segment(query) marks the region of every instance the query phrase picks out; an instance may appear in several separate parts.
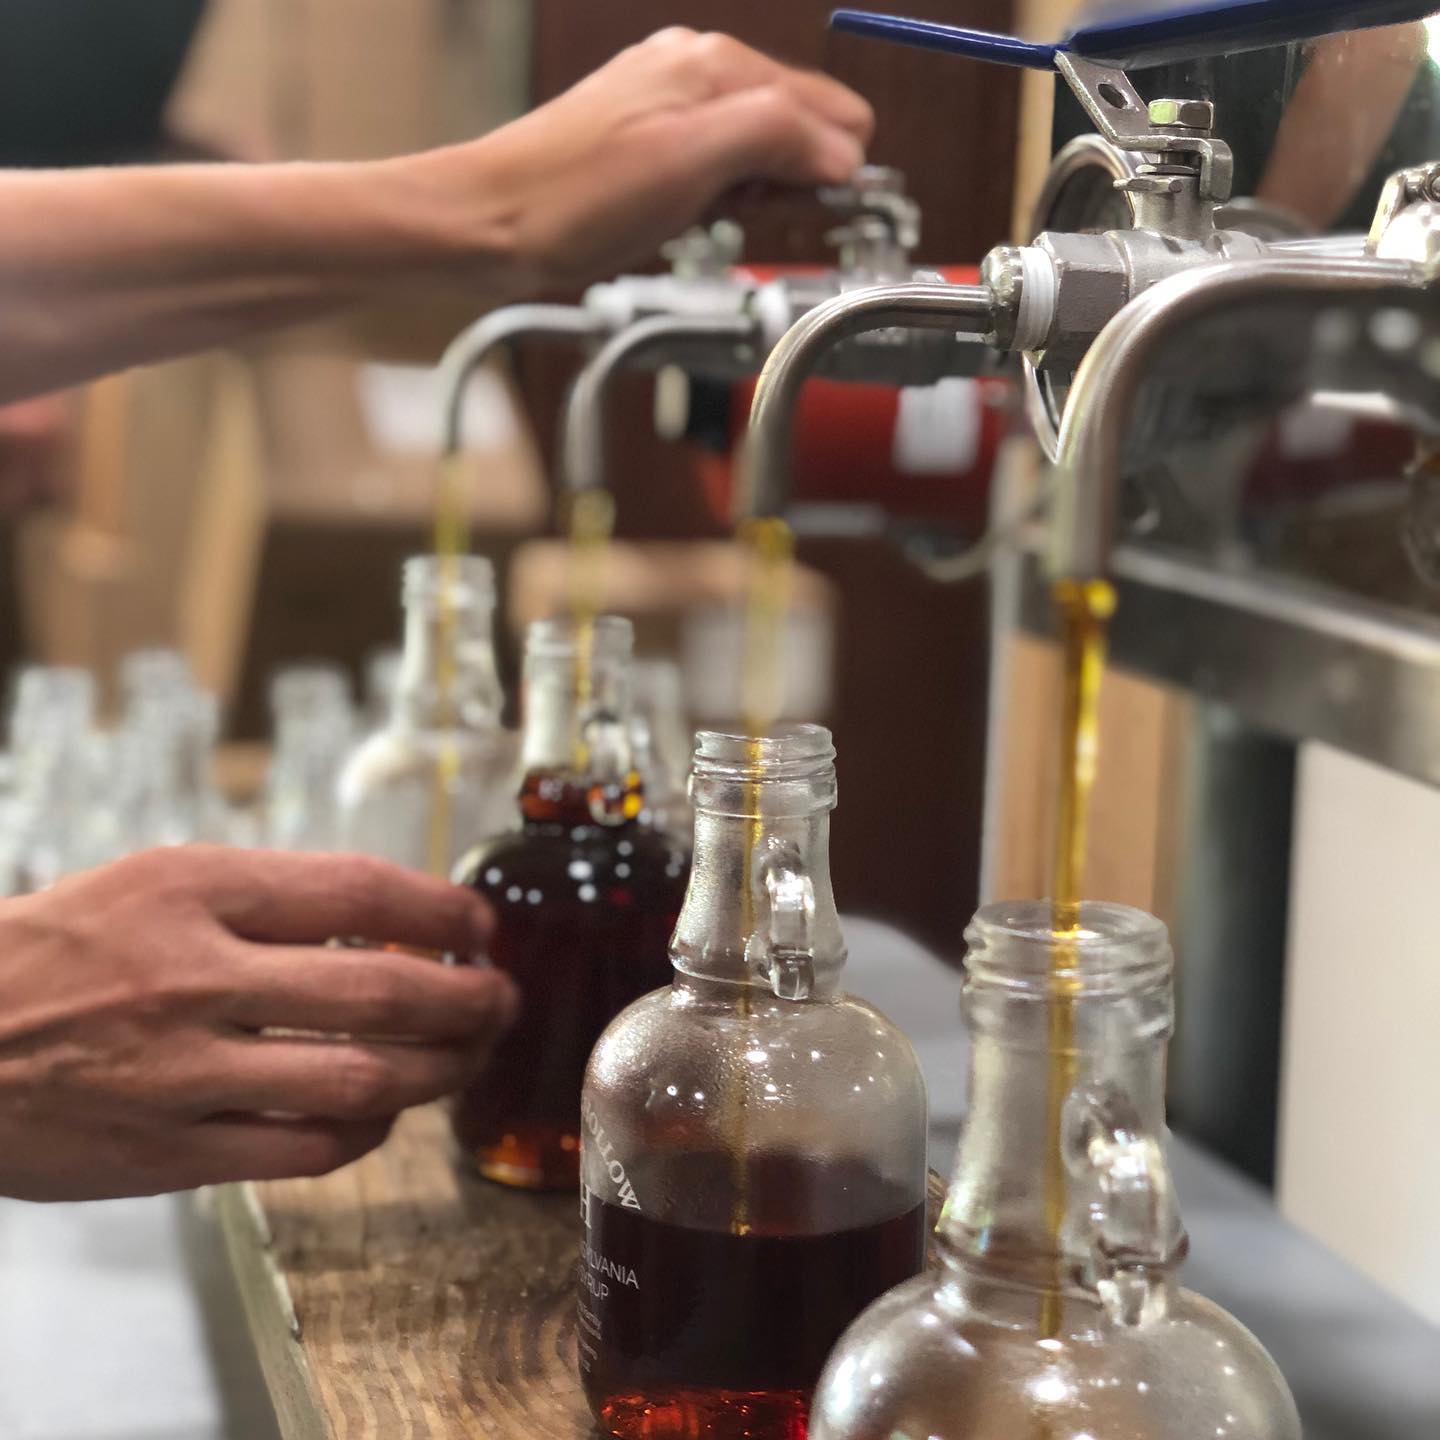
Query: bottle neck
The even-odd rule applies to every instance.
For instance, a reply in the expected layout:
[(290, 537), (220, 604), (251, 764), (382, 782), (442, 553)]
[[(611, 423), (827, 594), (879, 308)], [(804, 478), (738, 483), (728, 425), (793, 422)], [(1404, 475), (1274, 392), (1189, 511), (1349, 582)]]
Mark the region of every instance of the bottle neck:
[[(1145, 1135), (1164, 1136), (1165, 1046), (1160, 1040), (1107, 1053), (1083, 1052), (1073, 1057), (1073, 1069), (1054, 1059), (1046, 1047), (1018, 1044), (997, 1034), (978, 1034), (973, 1044), (967, 1116), (938, 1233), (947, 1250), (970, 1266), (993, 1270), (1001, 1277), (1038, 1286), (1049, 1285), (1058, 1265), (1083, 1268), (1090, 1254), (1070, 1221), (1057, 1234), (1046, 1177), (1067, 1170), (1064, 1135), (1056, 1133), (1055, 1116), (1060, 1109), (1051, 1090), (1058, 1079), (1066, 1094), (1113, 1093), (1127, 1097)], [(1088, 1193), (1087, 1186), (1071, 1181), (1066, 1208), (1071, 1209)], [(1058, 1063), (1071, 1073), (1054, 1073)]]
[(608, 783), (624, 779), (634, 768), (629, 728), (630, 708), (628, 658), (594, 654), (583, 673), (572, 654), (529, 655), (526, 662), (521, 767), (526, 776), (566, 777), (586, 788), (592, 782)]
[(1166, 1045), (1173, 1027), (1172, 960), (1162, 924), (1142, 912), (1102, 902), (1086, 902), (1074, 928), (1056, 937), (1047, 901), (986, 906), (967, 930), (965, 1009), (973, 1043), (969, 1106), (951, 1188), (936, 1232), (957, 1281), (966, 1286), (971, 1302), (1058, 1335), (1070, 1304), (1092, 1319), (1098, 1304), (1113, 1325), (1135, 1326), (1165, 1315), (1187, 1244), (1163, 1147)]
[[(829, 862), (829, 805), (801, 815), (733, 814), (701, 805), (696, 810), (692, 868), (686, 897), (672, 941), (672, 955), (679, 986), (756, 986), (789, 1000), (823, 1000), (837, 997), (846, 954), (831, 882)], [(764, 806), (752, 803), (731, 808), (761, 811)]]
[(469, 729), (483, 731), (498, 729), (502, 698), (497, 673), (493, 635), (493, 607), (472, 598), (443, 614), (435, 596), (407, 605), (404, 646), (392, 709), (392, 723), (398, 728), (417, 730)]

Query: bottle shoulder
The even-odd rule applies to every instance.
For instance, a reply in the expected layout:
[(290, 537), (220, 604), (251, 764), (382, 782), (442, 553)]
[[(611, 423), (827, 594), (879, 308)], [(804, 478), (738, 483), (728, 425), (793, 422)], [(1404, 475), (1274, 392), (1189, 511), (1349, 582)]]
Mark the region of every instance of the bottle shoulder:
[(1273, 1361), (1246, 1329), (1223, 1309), (1189, 1292), (1179, 1289), (1165, 1318), (1132, 1327), (1111, 1326), (1096, 1305), (1081, 1307), (1081, 1324), (1068, 1324), (1060, 1338), (1045, 1337), (1038, 1324), (1039, 1292), (1032, 1292), (1038, 1318), (1033, 1326), (978, 1313), (945, 1275), (930, 1273), (899, 1287), (871, 1306), (842, 1337), (819, 1383), (812, 1418), (817, 1430), (838, 1440), (883, 1435), (899, 1440), (1007, 1440), (1032, 1425), (1037, 1397), (1054, 1419), (1054, 1440), (1077, 1440), (1095, 1434), (1142, 1434), (1157, 1440), (1184, 1440), (1219, 1432), (1251, 1440), (1301, 1440), (1293, 1399)]
[(514, 763), (517, 752), (514, 733), (503, 730), (434, 730), (388, 727), (366, 737), (351, 749), (341, 766), (339, 783), (342, 797), (381, 783), (398, 783), (418, 777), (433, 784), (434, 767), (442, 749), (458, 758), (462, 773), (513, 782)]
[(673, 1085), (693, 1096), (696, 1081), (708, 1094), (747, 1092), (759, 1105), (786, 1102), (842, 1114), (891, 1110), (896, 1117), (924, 1115), (925, 1095), (923, 1076), (916, 1052), (901, 1031), (867, 1003), (846, 995), (830, 1002), (783, 1002), (754, 986), (744, 998), (734, 986), (728, 1004), (713, 1000), (697, 1005), (683, 985), (673, 985), (637, 1000), (611, 1022), (595, 1047), (590, 1070), (597, 1085), (616, 1092), (650, 1090), (663, 1095)]
[(678, 911), (688, 877), (688, 856), (654, 832), (630, 826), (621, 834), (598, 825), (566, 825), (518, 821), (513, 827), (472, 847), (457, 871), (457, 880), (481, 891), (502, 890), (529, 879), (543, 877), (569, 882), (580, 902), (592, 902), (601, 891), (623, 890), (653, 896)]

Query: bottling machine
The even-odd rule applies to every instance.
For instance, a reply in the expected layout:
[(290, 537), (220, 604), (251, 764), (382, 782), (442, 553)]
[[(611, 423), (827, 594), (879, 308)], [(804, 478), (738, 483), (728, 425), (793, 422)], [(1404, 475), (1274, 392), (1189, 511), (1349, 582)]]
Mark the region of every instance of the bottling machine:
[[(733, 231), (690, 238), (673, 252), (674, 273), (597, 286), (578, 307), (518, 307), (481, 322), (451, 348), (451, 441), (462, 377), (499, 343), (536, 332), (581, 341), (593, 351), (567, 407), (565, 481), (579, 490), (603, 484), (604, 403), (610, 378), (623, 366), (671, 367), (724, 383), (761, 370), (733, 500), (737, 518), (787, 514), (794, 504), (796, 408), (815, 376), (909, 387), (957, 376), (1009, 377), (1013, 433), (1034, 440), (994, 474), (991, 529), (972, 554), (925, 566), (937, 576), (969, 579), (988, 566), (993, 603), (991, 755), (1012, 743), (1005, 657), (1015, 636), (1051, 634), (1053, 579), (1108, 576), (1120, 597), (1109, 644), (1114, 668), (1157, 684), (1187, 716), (1167, 756), (1163, 896), (1179, 962), (1180, 1016), (1170, 1082), (1170, 1110), (1190, 1133), (1279, 1191), (1284, 1210), (1432, 1320), (1440, 1274), (1428, 1202), (1440, 1174), (1432, 1132), (1440, 1085), (1431, 1038), (1439, 1014), (1430, 946), (1428, 866), (1440, 845), (1440, 323), (1440, 128), (1433, 121), (1440, 33), (1420, 6), (1228, 3), (1090, 23), (1051, 45), (847, 10), (835, 13), (837, 28), (981, 61), (1053, 70), (1059, 78), (1054, 158), (1025, 243), (995, 247), (973, 271), (919, 269), (911, 258), (919, 220), (893, 173), (871, 172), (826, 200), (846, 217), (839, 264), (822, 275), (765, 280), (741, 269)], [(1005, 796), (996, 784), (989, 797), (987, 888)], [(1406, 1415), (1434, 1415), (1414, 1370)]]
[[(1436, 1079), (1422, 1032), (1392, 1014), (1406, 982), (1424, 984), (1428, 882), (1413, 856), (1431, 835), (1440, 728), (1440, 628), (1435, 623), (1436, 224), (1440, 177), (1428, 123), (1399, 125), (1380, 153), (1401, 163), (1375, 195), (1368, 232), (1312, 233), (1285, 207), (1233, 195), (1234, 154), (1224, 138), (1224, 64), (1211, 66), (1206, 93), (1143, 95), (1124, 69), (1191, 55), (1301, 37), (1304, 26), (1406, 21), (1415, 61), (1404, 106), (1428, 119), (1435, 76), (1418, 13), (1289, 14), (1289, 33), (1243, 34), (1232, 27), (1259, 7), (1221, 6), (1179, 28), (1101, 24), (1051, 48), (854, 12), (836, 12), (837, 26), (988, 60), (1054, 66), (1095, 130), (1058, 148), (1028, 245), (998, 247), (983, 259), (979, 285), (903, 284), (857, 289), (812, 308), (773, 349), (756, 392), (744, 503), (758, 514), (785, 510), (794, 405), (805, 379), (832, 349), (892, 356), (907, 343), (1014, 356), (1030, 429), (1051, 465), (1037, 497), (1017, 503), (1035, 525), (992, 535), (997, 664), (1015, 630), (1049, 633), (1051, 579), (1108, 574), (1119, 588), (1111, 661), (1184, 696), (1189, 723), (1175, 759), (1165, 882), (1180, 961), (1181, 1012), (1171, 1110), (1209, 1143), (1266, 1180), (1272, 1176), (1277, 1127), (1282, 1137), (1281, 1193), (1298, 1216), (1433, 1316), (1434, 1267), (1416, 1275), (1414, 1227), (1434, 1162), (1408, 1153), (1433, 1111)], [(1374, 934), (1394, 973), (1361, 975), (1348, 964)], [(1376, 46), (1363, 30), (1317, 42), (1342, 55)], [(1389, 1176), (1384, 1195), (1352, 1178), (1359, 1157)], [(1375, 1244), (1375, 1221), (1410, 1228), (1411, 1241)], [(1327, 96), (1332, 107), (1365, 106), (1364, 87)], [(1000, 706), (990, 745), (999, 751), (1013, 717)], [(1332, 1118), (1350, 1122), (1353, 1143), (1335, 1142)], [(1373, 1046), (1385, 1046), (1395, 1068), (1371, 1064)], [(1246, 135), (1247, 167), (1264, 144)]]

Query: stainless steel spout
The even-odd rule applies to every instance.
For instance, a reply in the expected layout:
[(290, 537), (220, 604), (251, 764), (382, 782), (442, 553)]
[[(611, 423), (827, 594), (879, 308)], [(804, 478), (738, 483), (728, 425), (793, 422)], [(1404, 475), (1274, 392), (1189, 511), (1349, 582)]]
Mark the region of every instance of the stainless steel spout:
[(935, 283), (906, 283), (853, 289), (816, 306), (795, 323), (775, 345), (761, 373), (753, 399), (736, 498), (741, 515), (782, 515), (788, 500), (794, 413), (802, 386), (828, 350), (857, 334), (893, 328), (949, 330), (979, 342), (993, 334), (996, 301), (987, 287)]
[(574, 382), (565, 410), (561, 451), (562, 472), (567, 489), (578, 491), (603, 486), (605, 479), (605, 407), (610, 383), (617, 372), (642, 361), (683, 361), (701, 350), (744, 346), (759, 341), (759, 326), (749, 315), (702, 316), (660, 315), (636, 321), (609, 339), (586, 364)]
[(550, 304), (514, 304), (489, 313), (462, 332), (449, 344), (439, 364), (444, 407), (442, 445), (446, 457), (457, 454), (461, 448), (465, 387), (472, 374), (500, 348), (521, 339), (544, 337), (579, 340), (593, 337), (603, 330), (602, 318), (579, 306)]
[(1163, 346), (1185, 326), (1224, 309), (1273, 296), (1307, 294), (1319, 299), (1413, 288), (1424, 283), (1420, 266), (1407, 261), (1313, 256), (1293, 253), (1273, 258), (1238, 260), (1184, 271), (1158, 283), (1127, 304), (1099, 333), (1079, 366), (1065, 406), (1055, 461), (1059, 474), (1050, 511), (1051, 572), (1058, 577), (1087, 578), (1106, 574), (1113, 545), (1124, 446), (1142, 385)]

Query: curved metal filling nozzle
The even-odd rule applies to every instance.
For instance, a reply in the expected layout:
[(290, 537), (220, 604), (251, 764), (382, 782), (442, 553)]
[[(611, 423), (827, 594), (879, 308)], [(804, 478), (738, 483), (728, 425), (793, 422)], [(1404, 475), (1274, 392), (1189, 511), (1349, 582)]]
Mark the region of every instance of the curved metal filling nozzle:
[(656, 356), (683, 359), (699, 346), (735, 347), (759, 339), (759, 326), (749, 315), (704, 316), (658, 315), (634, 322), (608, 340), (587, 363), (574, 382), (565, 410), (561, 451), (562, 472), (567, 489), (578, 491), (602, 487), (605, 479), (605, 403), (610, 382), (618, 371), (643, 360), (654, 360)]
[(472, 374), (500, 347), (524, 338), (585, 339), (599, 334), (603, 328), (602, 318), (580, 306), (536, 303), (506, 306), (487, 314), (459, 334), (446, 349), (439, 363), (444, 409), (442, 444), (444, 456), (456, 455), (461, 448), (465, 387)]
[(1313, 256), (1293, 253), (1282, 257), (1236, 260), (1186, 271), (1161, 281), (1126, 305), (1098, 334), (1078, 368), (1064, 409), (1055, 462), (1060, 475), (1051, 508), (1050, 563), (1054, 577), (1084, 579), (1106, 575), (1114, 539), (1124, 447), (1142, 385), (1163, 346), (1183, 327), (1216, 312), (1267, 297), (1300, 293), (1320, 298), (1416, 287), (1424, 283), (1421, 267), (1408, 261)]
[(783, 515), (788, 499), (794, 412), (802, 386), (828, 349), (860, 333), (894, 328), (950, 330), (978, 342), (993, 335), (996, 301), (988, 287), (919, 282), (854, 289), (816, 306), (793, 325), (776, 344), (761, 373), (753, 399), (736, 501), (742, 516)]

